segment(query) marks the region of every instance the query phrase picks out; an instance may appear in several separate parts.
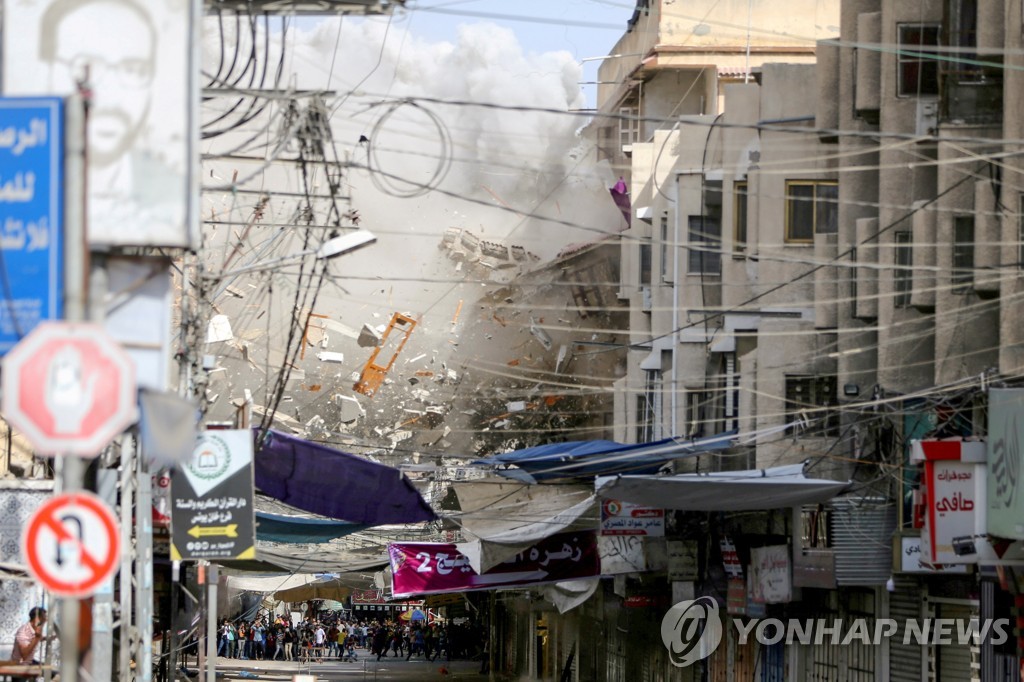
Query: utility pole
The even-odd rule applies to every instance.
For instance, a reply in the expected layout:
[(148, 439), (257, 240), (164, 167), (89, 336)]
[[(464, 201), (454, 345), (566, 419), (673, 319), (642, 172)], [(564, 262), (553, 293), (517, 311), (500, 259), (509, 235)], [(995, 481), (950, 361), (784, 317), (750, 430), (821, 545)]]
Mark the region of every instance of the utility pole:
[[(65, 275), (65, 319), (71, 322), (80, 322), (86, 319), (89, 289), (86, 214), (86, 148), (87, 102), (84, 95), (84, 84), (80, 84), (78, 93), (67, 98), (65, 105), (65, 188), (64, 211), (65, 239), (64, 269)], [(60, 600), (61, 678), (64, 682), (77, 682), (79, 669), (79, 625), (80, 601), (74, 597)], [(84, 466), (80, 457), (68, 456), (61, 459), (61, 492), (66, 493), (77, 492), (83, 488)]]

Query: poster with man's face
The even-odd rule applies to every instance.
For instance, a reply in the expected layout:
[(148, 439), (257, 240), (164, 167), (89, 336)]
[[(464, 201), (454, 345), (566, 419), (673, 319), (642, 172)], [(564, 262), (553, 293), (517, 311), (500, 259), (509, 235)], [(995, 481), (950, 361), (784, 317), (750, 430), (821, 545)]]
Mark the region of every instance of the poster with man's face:
[(190, 150), (190, 62), (189, 33), (191, 0), (4, 0), (2, 89), (5, 95), (67, 95), (76, 91), (76, 83), (86, 78), (92, 95), (87, 122), (87, 227), (89, 242), (94, 245), (188, 246), (191, 240), (188, 222)]

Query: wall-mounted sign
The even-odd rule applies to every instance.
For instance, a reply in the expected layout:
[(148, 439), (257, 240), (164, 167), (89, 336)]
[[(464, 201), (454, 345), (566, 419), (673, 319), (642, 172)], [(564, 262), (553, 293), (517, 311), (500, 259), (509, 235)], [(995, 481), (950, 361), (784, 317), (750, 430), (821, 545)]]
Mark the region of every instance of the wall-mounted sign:
[(63, 106), (60, 98), (0, 98), (0, 254), (0, 271), (5, 289), (0, 300), (0, 357), (9, 350), (41, 321), (61, 319), (63, 311), (62, 207), (63, 203)]
[(987, 496), (987, 532), (997, 537), (1020, 540), (1024, 540), (1024, 389), (990, 389), (988, 397), (989, 422)]
[(900, 554), (897, 565), (901, 573), (923, 573), (927, 574), (946, 573), (968, 573), (969, 569), (966, 564), (956, 565), (945, 565), (936, 567), (922, 561), (921, 537), (901, 537)]
[(792, 600), (791, 562), (789, 547), (785, 545), (778, 545), (751, 549), (751, 570), (753, 593), (752, 597), (754, 602), (765, 604), (786, 603)]
[(602, 502), (600, 534), (605, 536), (614, 535), (632, 535), (656, 537), (664, 537), (665, 529), (665, 513), (663, 509), (657, 508), (611, 499), (607, 499)]

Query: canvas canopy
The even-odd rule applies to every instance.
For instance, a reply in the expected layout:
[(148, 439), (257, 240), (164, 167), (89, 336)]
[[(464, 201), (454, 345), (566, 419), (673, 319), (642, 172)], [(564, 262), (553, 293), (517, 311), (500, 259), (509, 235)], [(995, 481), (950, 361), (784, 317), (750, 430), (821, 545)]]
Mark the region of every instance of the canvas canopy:
[(269, 429), (258, 441), (254, 462), (255, 484), (265, 494), (299, 509), (331, 518), (367, 525), (403, 524), (434, 520), (436, 515), (409, 480), (399, 470), (363, 458)]
[(482, 479), (453, 485), (463, 511), (458, 519), (468, 538), (467, 542), (457, 544), (459, 551), (469, 559), (471, 567), (479, 574), (483, 573), (550, 536), (567, 530), (580, 530), (595, 527), (597, 522), (596, 498), (589, 487), (581, 485), (527, 485), (502, 479)]
[(287, 589), (279, 590), (274, 593), (275, 600), (290, 602), (298, 602), (318, 599), (342, 601), (350, 596), (354, 589), (365, 589), (371, 587), (373, 583), (372, 576), (353, 574), (331, 579), (312, 582)]
[(598, 477), (595, 482), (595, 489), (598, 496), (605, 499), (616, 499), (659, 508), (692, 511), (746, 511), (784, 508), (824, 502), (843, 492), (850, 486), (850, 482), (808, 478), (803, 474), (804, 464), (799, 464), (765, 469), (707, 474), (685, 474), (665, 476), (620, 476)]
[(629, 445), (603, 440), (556, 443), (512, 451), (477, 461), (478, 464), (493, 464), (515, 465), (515, 469), (496, 470), (499, 475), (529, 483), (562, 479), (589, 479), (596, 476), (616, 474), (648, 474), (656, 472), (663, 464), (671, 460), (731, 447), (736, 436), (734, 430), (707, 438), (692, 440), (680, 438), (671, 438), (645, 444)]
[(330, 519), (303, 517), (269, 513), (257, 510), (256, 515), (258, 540), (281, 543), (304, 544), (327, 542), (357, 532), (364, 530), (369, 526), (350, 522)]

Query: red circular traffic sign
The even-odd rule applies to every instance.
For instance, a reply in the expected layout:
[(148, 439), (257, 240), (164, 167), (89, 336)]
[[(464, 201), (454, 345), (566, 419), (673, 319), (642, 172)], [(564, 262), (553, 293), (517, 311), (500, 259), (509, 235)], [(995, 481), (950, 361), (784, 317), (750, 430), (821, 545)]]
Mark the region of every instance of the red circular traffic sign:
[(3, 358), (1, 411), (7, 421), (26, 436), (39, 454), (94, 457), (116, 436), (135, 421), (137, 412), (134, 364), (124, 350), (96, 324), (48, 322), (39, 325)]
[(47, 590), (56, 595), (68, 597), (84, 597), (93, 594), (100, 585), (114, 574), (120, 554), (120, 535), (114, 515), (104, 502), (91, 493), (81, 492), (60, 495), (49, 499), (30, 517), (22, 538), (22, 553), (30, 572)]

